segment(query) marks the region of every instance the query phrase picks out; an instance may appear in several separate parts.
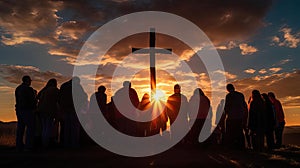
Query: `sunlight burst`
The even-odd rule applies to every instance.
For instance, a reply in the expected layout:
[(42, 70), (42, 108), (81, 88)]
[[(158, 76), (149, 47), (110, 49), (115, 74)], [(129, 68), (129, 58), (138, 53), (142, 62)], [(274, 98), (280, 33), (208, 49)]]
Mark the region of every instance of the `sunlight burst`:
[(156, 92), (153, 96), (153, 101), (164, 101), (165, 102), (166, 101), (166, 97), (165, 93), (161, 90), (157, 89), (159, 90), (156, 90)]

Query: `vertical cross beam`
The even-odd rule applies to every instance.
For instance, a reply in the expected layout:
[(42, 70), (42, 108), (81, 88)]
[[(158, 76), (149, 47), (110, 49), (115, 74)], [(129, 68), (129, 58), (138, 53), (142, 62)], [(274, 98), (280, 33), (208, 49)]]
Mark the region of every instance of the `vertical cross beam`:
[(155, 48), (155, 43), (156, 39), (155, 28), (150, 28), (149, 48), (150, 49), (138, 48), (132, 48), (132, 52), (136, 53), (145, 54), (149, 54), (150, 56), (150, 80), (151, 92), (151, 96), (153, 96), (156, 92), (156, 72), (155, 59), (155, 55), (156, 53), (167, 54), (172, 54), (172, 49), (160, 49)]
[(156, 91), (156, 76), (155, 59), (155, 40), (156, 42), (155, 35), (155, 30), (154, 28), (150, 28), (150, 37), (149, 41), (150, 47), (150, 81), (151, 91), (151, 95), (155, 95)]

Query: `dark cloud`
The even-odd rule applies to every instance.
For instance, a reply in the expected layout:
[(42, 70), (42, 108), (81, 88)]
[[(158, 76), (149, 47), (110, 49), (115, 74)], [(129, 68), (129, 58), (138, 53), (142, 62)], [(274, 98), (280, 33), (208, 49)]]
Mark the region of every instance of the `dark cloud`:
[(67, 77), (55, 72), (49, 71), (41, 71), (37, 68), (32, 66), (9, 65), (6, 65), (0, 64), (0, 78), (1, 78), (13, 84), (20, 84), (21, 80), (24, 75), (30, 75), (33, 81), (32, 84), (34, 88), (38, 90), (42, 88), (46, 83), (49, 79), (53, 78), (57, 79), (58, 83), (62, 84), (61, 83), (66, 81), (70, 79), (70, 77)]
[[(271, 4), (270, 0), (263, 1), (255, 0), (228, 0), (224, 1), (220, 0), (163, 0), (113, 0), (91, 1), (86, 0), (70, 1), (47, 1), (29, 0), (19, 1), (15, 0), (13, 1), (0, 1), (0, 28), (2, 36), (1, 39), (2, 43), (9, 45), (21, 44), (25, 42), (32, 42), (42, 44), (50, 44), (49, 53), (55, 55), (59, 55), (67, 57), (76, 57), (79, 50), (86, 39), (95, 29), (112, 19), (129, 13), (147, 10), (163, 11), (173, 13), (188, 19), (197, 25), (216, 43), (228, 42), (232, 40), (242, 40), (246, 39), (260, 27), (264, 25), (263, 19), (267, 11)], [(65, 58), (70, 63), (72, 63), (71, 58)]]
[(57, 25), (58, 17), (56, 14), (56, 11), (60, 10), (62, 5), (61, 2), (55, 1), (45, 1), (27, 0), (21, 1), (13, 0), (11, 1), (0, 1), (0, 26), (2, 29), (2, 35), (1, 39), (4, 44), (9, 45), (21, 44), (25, 42), (33, 42), (41, 44), (55, 44), (55, 30)]
[[(133, 1), (127, 0), (129, 1), (125, 1), (119, 5), (119, 10), (121, 14), (125, 14), (133, 12), (148, 10), (162, 11), (167, 12), (173, 13), (183, 17), (191, 21), (197, 25), (215, 42), (227, 42), (231, 40), (243, 40), (256, 31), (260, 27), (264, 25), (263, 19), (267, 11), (271, 5), (271, 0), (259, 1), (261, 0), (228, 0), (224, 1), (220, 0), (168, 0), (163, 1), (159, 0), (151, 0)], [(108, 12), (107, 15), (111, 15)]]
[(233, 82), (237, 89), (244, 93), (246, 97), (246, 100), (251, 94), (252, 90), (256, 89), (260, 91), (262, 93), (274, 92), (279, 99), (285, 100), (283, 104), (286, 105), (296, 105), (300, 106), (299, 100), (298, 103), (297, 100), (299, 99), (300, 91), (300, 71), (298, 70), (297, 70), (293, 72), (287, 72), (279, 74), (274, 74), (263, 76), (255, 76), (257, 77), (243, 79)]

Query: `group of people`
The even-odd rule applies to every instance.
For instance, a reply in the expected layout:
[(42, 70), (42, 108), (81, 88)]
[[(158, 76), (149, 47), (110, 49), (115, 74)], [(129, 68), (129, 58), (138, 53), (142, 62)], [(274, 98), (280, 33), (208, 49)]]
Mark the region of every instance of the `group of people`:
[[(87, 102), (87, 96), (80, 84), (80, 78), (75, 77), (61, 85), (60, 90), (57, 86), (57, 79), (50, 79), (45, 86), (38, 92), (31, 87), (31, 80), (30, 76), (23, 76), (22, 83), (16, 88), (15, 93), (16, 103), (15, 107), (16, 111), (17, 120), (16, 146), (18, 151), (28, 150), (32, 150), (37, 147), (47, 148), (51, 145), (58, 143), (67, 147), (79, 147), (79, 141), (81, 125), (78, 120), (75, 109), (72, 96), (72, 92), (74, 88), (83, 98), (80, 100), (82, 108)], [(26, 131), (25, 145), (23, 140), (25, 132)]]
[[(129, 81), (125, 81), (122, 88), (117, 91), (111, 98), (111, 103), (106, 104), (105, 86), (100, 86), (97, 92), (91, 96), (90, 101), (89, 109), (88, 113), (90, 118), (85, 120), (91, 123), (92, 127), (98, 124), (94, 119), (93, 114), (101, 112), (108, 122), (117, 130), (128, 135), (133, 136), (142, 137), (151, 136), (159, 134), (163, 134), (163, 132), (168, 132), (171, 136), (170, 132), (174, 133), (190, 131), (184, 138), (182, 142), (195, 144), (198, 143), (198, 138), (203, 125), (206, 122), (211, 123), (212, 115), (210, 100), (208, 98), (200, 88), (195, 89), (194, 94), (189, 101), (186, 96), (182, 94), (180, 85), (176, 84), (174, 87), (174, 93), (168, 97), (167, 102), (165, 103), (159, 99), (153, 100), (148, 93), (145, 93), (140, 102), (137, 92), (131, 87), (131, 83)], [(209, 125), (206, 129), (210, 130), (212, 125)]]
[(228, 84), (227, 87), (228, 94), (226, 95), (226, 99), (221, 101), (218, 107), (217, 112), (217, 117), (216, 121), (221, 121), (218, 123), (217, 130), (221, 131), (222, 139), (222, 143), (226, 144), (230, 146), (242, 149), (248, 148), (253, 149), (257, 151), (263, 151), (265, 144), (265, 140), (266, 138), (267, 149), (271, 150), (275, 148), (280, 148), (282, 145), (282, 141), (283, 131), (285, 124), (284, 114), (282, 106), (279, 100), (275, 96), (274, 92), (264, 93), (261, 94), (258, 90), (253, 90), (248, 102), (248, 105), (245, 101), (244, 95), (242, 93), (235, 91), (233, 84)]
[[(79, 121), (78, 114), (91, 127), (96, 127), (100, 124), (95, 119), (100, 111), (109, 124), (119, 131), (128, 135), (141, 137), (157, 135), (166, 130), (177, 132), (184, 130), (188, 130), (187, 135), (183, 139), (181, 143), (198, 144), (198, 138), (201, 131), (211, 131), (212, 110), (210, 100), (200, 88), (195, 89), (193, 96), (189, 100), (182, 94), (180, 85), (176, 84), (174, 87), (174, 94), (168, 97), (163, 109), (157, 109), (151, 99), (149, 94), (144, 94), (140, 102), (137, 92), (131, 87), (131, 83), (128, 81), (123, 82), (123, 88), (119, 89), (111, 98), (111, 102), (107, 103), (106, 87), (99, 86), (98, 91), (92, 94), (89, 103), (87, 95), (80, 84), (80, 79), (76, 76), (61, 85), (59, 90), (56, 79), (50, 79), (42, 90), (38, 92), (31, 87), (31, 78), (25, 75), (22, 79), (22, 84), (17, 87), (15, 92), (16, 102), (16, 113), (18, 121), (17, 127), (16, 146), (18, 150), (33, 150), (36, 138), (42, 142), (41, 146), (46, 148), (52, 143), (59, 143), (66, 147), (79, 147), (80, 141), (83, 136), (87, 137)], [(281, 104), (275, 97), (274, 93), (261, 94), (255, 89), (247, 105), (243, 94), (234, 90), (233, 84), (227, 84), (228, 93), (225, 100), (222, 100), (218, 107), (216, 117), (217, 126), (214, 132), (219, 132), (219, 143), (234, 147), (245, 148), (245, 138), (246, 136), (247, 147), (252, 147), (258, 150), (262, 150), (264, 143), (264, 137), (266, 137), (268, 148), (272, 149), (276, 147), (280, 147), (282, 143), (282, 134), (284, 126), (284, 115)], [(139, 120), (139, 118), (147, 118), (146, 114), (151, 120)], [(25, 146), (23, 139), (26, 127), (26, 133)], [(274, 140), (274, 131), (276, 136), (276, 140)], [(74, 98), (74, 92), (77, 96)], [(206, 126), (205, 123), (211, 123)]]

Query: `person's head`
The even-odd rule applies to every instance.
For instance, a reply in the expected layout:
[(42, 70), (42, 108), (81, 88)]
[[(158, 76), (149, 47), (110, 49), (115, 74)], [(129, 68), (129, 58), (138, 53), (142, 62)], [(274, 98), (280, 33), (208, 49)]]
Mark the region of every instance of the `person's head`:
[(232, 92), (236, 90), (235, 89), (233, 85), (231, 84), (227, 84), (226, 88), (228, 92)]
[(223, 99), (221, 99), (220, 104), (224, 104), (225, 100)]
[(179, 84), (175, 84), (177, 85), (174, 85), (174, 93), (180, 93), (181, 92), (181, 88)]
[(269, 92), (268, 95), (268, 97), (272, 100), (274, 100), (276, 98), (274, 93), (273, 92)]
[(57, 87), (57, 80), (53, 78), (51, 79), (47, 82), (46, 87)]
[(106, 89), (105, 86), (102, 85), (98, 87), (98, 92), (103, 93), (107, 90)]
[(79, 86), (80, 82), (80, 78), (78, 76), (74, 76), (71, 80), (73, 84), (78, 84)]
[(253, 99), (257, 99), (261, 98), (261, 95), (259, 91), (257, 90), (253, 90), (252, 93), (252, 99), (255, 100)]
[(147, 93), (145, 93), (142, 98), (143, 100), (148, 99), (150, 99), (150, 95)]
[(124, 81), (123, 83), (123, 87), (130, 88), (131, 88), (131, 83), (128, 81)]
[(194, 90), (194, 95), (199, 94), (200, 96), (204, 96), (205, 95), (203, 91), (201, 90), (203, 89), (198, 88)]
[(270, 100), (267, 94), (266, 93), (262, 93), (262, 95), (263, 99), (267, 102)]
[(30, 77), (30, 76), (27, 75), (22, 77), (22, 82), (27, 85), (30, 86), (31, 85), (31, 81), (32, 81)]

